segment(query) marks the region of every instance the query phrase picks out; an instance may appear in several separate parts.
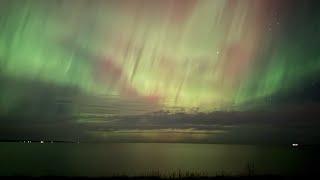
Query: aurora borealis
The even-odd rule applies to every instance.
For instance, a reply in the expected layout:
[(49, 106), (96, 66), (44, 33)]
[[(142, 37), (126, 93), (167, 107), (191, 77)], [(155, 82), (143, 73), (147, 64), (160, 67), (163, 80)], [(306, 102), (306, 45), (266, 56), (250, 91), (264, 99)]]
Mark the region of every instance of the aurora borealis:
[[(253, 111), (284, 111), (288, 114), (286, 107), (294, 107), (301, 102), (308, 104), (297, 108), (317, 111), (320, 66), (320, 15), (315, 5), (308, 1), (270, 0), (150, 0), (90, 0), (61, 0), (42, 1), (32, 0), (0, 0), (0, 73), (1, 77), (0, 96), (0, 114), (3, 118), (2, 122), (7, 136), (16, 126), (32, 133), (30, 125), (40, 123), (39, 127), (59, 127), (64, 125), (79, 128), (73, 136), (80, 131), (100, 131), (111, 130), (131, 132), (141, 128), (138, 121), (143, 125), (142, 132), (180, 132), (181, 127), (186, 135), (191, 131), (196, 134), (203, 131), (227, 132), (234, 124), (225, 122), (220, 113), (232, 114), (241, 113), (235, 117), (246, 117)], [(204, 127), (200, 121), (216, 122), (222, 129)], [(288, 125), (301, 120), (290, 120), (291, 116), (284, 115)], [(219, 116), (221, 120), (210, 120), (212, 116)], [(263, 112), (258, 117), (270, 117)], [(251, 121), (259, 124), (259, 118)], [(163, 121), (167, 122), (165, 126), (159, 125)], [(154, 117), (153, 113), (160, 114)]]

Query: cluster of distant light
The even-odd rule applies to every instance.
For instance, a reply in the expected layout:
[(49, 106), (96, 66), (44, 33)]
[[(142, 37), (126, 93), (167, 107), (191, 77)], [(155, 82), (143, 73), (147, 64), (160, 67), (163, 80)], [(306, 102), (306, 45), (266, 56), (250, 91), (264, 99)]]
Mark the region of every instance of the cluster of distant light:
[[(26, 140), (28, 141), (23, 141), (23, 143), (32, 143), (32, 141)], [(41, 140), (40, 143), (43, 144), (45, 142)], [(53, 141), (50, 142), (53, 143)]]
[[(302, 65), (296, 57), (299, 51), (294, 52), (279, 40), (273, 50), (271, 45), (277, 37), (276, 31), (281, 28), (280, 18), (276, 13), (276, 4), (270, 5), (267, 0), (255, 1), (234, 1), (206, 0), (202, 1), (192, 0), (182, 1), (174, 0), (170, 1), (63, 1), (41, 2), (27, 1), (23, 2), (13, 1), (6, 4), (6, 9), (1, 8), (0, 31), (0, 54), (1, 72), (8, 77), (29, 80), (36, 80), (52, 83), (58, 86), (74, 86), (89, 94), (107, 94), (117, 96), (120, 100), (137, 101), (141, 104), (152, 105), (156, 104), (164, 109), (170, 109), (174, 107), (195, 108), (200, 111), (224, 110), (236, 107), (248, 101), (269, 96), (277, 92), (284, 86), (288, 87), (301, 80), (307, 73), (313, 73), (319, 69), (319, 62)], [(11, 103), (13, 99), (2, 98), (0, 104), (4, 106)], [(137, 113), (139, 105), (135, 104)], [(16, 98), (15, 103), (21, 103)], [(19, 98), (13, 95), (9, 97)]]
[[(34, 143), (38, 143), (42, 144), (47, 143), (52, 143), (50, 144), (55, 143), (61, 143), (61, 141), (54, 141), (50, 140), (52, 141), (47, 141), (43, 140), (37, 141), (27, 140), (21, 141), (23, 143), (28, 143), (28, 144), (33, 142)], [(69, 142), (63, 141), (63, 143), (78, 143), (79, 145), (80, 141), (74, 142)]]

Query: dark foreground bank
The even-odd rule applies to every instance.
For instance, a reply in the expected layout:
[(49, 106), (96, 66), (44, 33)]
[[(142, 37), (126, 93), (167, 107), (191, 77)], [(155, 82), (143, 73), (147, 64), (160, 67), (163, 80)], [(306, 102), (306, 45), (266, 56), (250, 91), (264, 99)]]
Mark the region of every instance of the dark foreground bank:
[(269, 175), (256, 175), (252, 176), (200, 176), (180, 177), (169, 177), (149, 176), (120, 176), (100, 177), (80, 177), (82, 176), (76, 177), (55, 176), (8, 176), (2, 177), (0, 175), (0, 179), (53, 179), (81, 179), (85, 179), (102, 180), (117, 179), (122, 180), (120, 179), (136, 180), (141, 179), (148, 180), (146, 179), (173, 180), (177, 179), (181, 180), (185, 179), (186, 180), (190, 180), (194, 179), (198, 180), (207, 179), (207, 180), (212, 179), (260, 179), (319, 179), (317, 178), (319, 177), (310, 175), (306, 176), (289, 176)]

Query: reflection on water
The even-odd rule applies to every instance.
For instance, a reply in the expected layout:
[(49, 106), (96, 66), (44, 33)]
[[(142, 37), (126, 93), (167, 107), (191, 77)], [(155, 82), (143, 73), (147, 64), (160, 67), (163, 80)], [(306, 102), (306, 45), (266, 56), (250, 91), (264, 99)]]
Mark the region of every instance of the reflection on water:
[(215, 175), (223, 172), (227, 174), (234, 174), (247, 173), (248, 164), (254, 167), (254, 173), (290, 174), (308, 173), (316, 169), (313, 165), (320, 159), (316, 149), (309, 148), (305, 149), (297, 149), (289, 147), (276, 147), (237, 145), (190, 144), (140, 143), (89, 144), (85, 144), (49, 143), (45, 144), (35, 143), (28, 144), (18, 143), (0, 143), (0, 175), (55, 175), (78, 176), (105, 176), (123, 173), (131, 175), (138, 174), (143, 174), (149, 171), (156, 170), (163, 172), (170, 172), (179, 170), (186, 171), (199, 171), (206, 172), (210, 175)]

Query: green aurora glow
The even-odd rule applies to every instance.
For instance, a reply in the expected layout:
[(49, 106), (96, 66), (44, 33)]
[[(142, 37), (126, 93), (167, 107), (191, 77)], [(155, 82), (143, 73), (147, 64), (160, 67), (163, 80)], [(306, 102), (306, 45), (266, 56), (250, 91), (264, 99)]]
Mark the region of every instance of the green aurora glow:
[[(60, 86), (71, 86), (93, 96), (111, 95), (120, 99), (139, 99), (143, 103), (156, 105), (152, 112), (160, 109), (174, 111), (174, 106), (187, 109), (196, 108), (201, 112), (221, 111), (244, 108), (248, 102), (262, 101), (279, 93), (286, 93), (297, 87), (307, 79), (319, 73), (320, 67), (320, 53), (318, 49), (320, 21), (309, 20), (316, 30), (299, 26), (298, 22), (304, 21), (307, 17), (296, 15), (296, 25), (290, 14), (300, 12), (287, 8), (287, 2), (260, 0), (254, 1), (221, 1), (217, 0), (199, 1), (194, 0), (182, 1), (159, 1), (153, 2), (141, 1), (36, 1), (1, 1), (0, 18), (0, 68), (2, 76), (27, 81), (35, 80)], [(19, 92), (10, 90), (2, 87), (0, 106), (4, 109), (13, 108), (21, 102)]]

